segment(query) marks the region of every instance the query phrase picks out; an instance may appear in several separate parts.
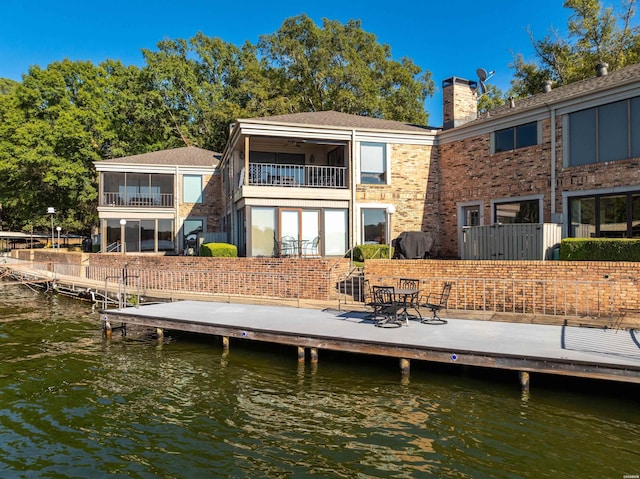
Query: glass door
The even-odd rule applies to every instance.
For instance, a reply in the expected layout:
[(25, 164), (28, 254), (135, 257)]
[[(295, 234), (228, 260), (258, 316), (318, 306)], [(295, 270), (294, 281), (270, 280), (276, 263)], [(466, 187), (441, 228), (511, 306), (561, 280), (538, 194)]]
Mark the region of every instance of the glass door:
[[(319, 224), (319, 211), (315, 210), (289, 209), (281, 209), (280, 214), (280, 238), (292, 245), (288, 249), (287, 254), (302, 255), (305, 251), (305, 245), (310, 244), (320, 235)], [(313, 252), (318, 255), (318, 250)]]

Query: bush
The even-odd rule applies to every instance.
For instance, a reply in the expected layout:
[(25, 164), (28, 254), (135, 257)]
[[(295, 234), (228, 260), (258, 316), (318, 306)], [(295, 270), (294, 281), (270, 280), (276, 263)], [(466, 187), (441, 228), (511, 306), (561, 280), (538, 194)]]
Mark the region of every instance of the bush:
[(562, 240), (560, 247), (560, 259), (570, 261), (621, 261), (636, 262), (640, 261), (640, 240), (635, 239), (585, 238), (567, 238)]
[(389, 252), (389, 246), (381, 244), (366, 244), (364, 245), (358, 245), (354, 247), (353, 252), (353, 260), (357, 262), (362, 262), (368, 259), (387, 259), (390, 257)]
[(200, 250), (200, 256), (207, 257), (238, 257), (237, 248), (235, 245), (224, 243), (206, 243), (201, 245)]

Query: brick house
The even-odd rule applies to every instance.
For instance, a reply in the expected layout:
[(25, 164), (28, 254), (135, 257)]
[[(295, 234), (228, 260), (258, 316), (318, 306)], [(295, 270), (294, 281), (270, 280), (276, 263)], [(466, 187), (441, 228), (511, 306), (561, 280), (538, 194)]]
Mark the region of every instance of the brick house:
[(232, 125), (229, 138), (220, 163), (222, 181), (225, 224), (241, 254), (251, 257), (281, 255), (285, 237), (295, 245), (287, 250), (288, 254), (307, 254), (306, 246), (317, 240), (311, 254), (323, 256), (342, 256), (352, 245), (366, 243), (386, 243), (398, 233), (405, 230), (437, 231), (439, 227), (437, 193), (431, 191), (431, 185), (437, 184), (437, 168), (434, 149), (436, 133), (433, 129), (398, 122), (327, 111), (238, 120)]
[[(546, 84), (537, 95), (515, 101), (484, 114), (477, 115), (477, 82), (455, 77), (443, 81), (443, 129), (328, 111), (243, 119), (233, 122), (224, 152), (220, 156), (204, 150), (185, 148), (95, 163), (100, 176), (100, 229), (106, 245), (119, 240), (124, 229), (127, 243), (133, 242), (142, 251), (183, 250), (188, 233), (200, 231), (224, 231), (243, 257), (282, 255), (285, 237), (289, 246), (285, 253), (340, 256), (357, 243), (387, 243), (404, 231), (426, 231), (435, 239), (434, 254), (445, 257), (459, 257), (462, 229), (469, 226), (514, 223), (561, 223), (564, 237), (640, 237), (640, 63), (609, 73), (602, 64), (592, 78), (554, 89)], [(128, 178), (142, 179), (145, 186), (130, 186)]]
[(113, 249), (120, 250), (122, 242), (127, 252), (148, 252), (175, 253), (184, 251), (187, 247), (187, 238), (218, 231), (221, 227), (218, 164), (220, 154), (196, 147), (184, 147), (94, 162), (99, 178), (99, 190), (98, 211), (101, 249), (104, 253), (111, 244)]
[(608, 73), (605, 65), (599, 65), (595, 77), (554, 89), (545, 84), (541, 93), (525, 99), (518, 100), (474, 119), (476, 83), (451, 79), (443, 84), (445, 129), (437, 135), (440, 173), (441, 254), (457, 256), (462, 226), (502, 223), (562, 223), (563, 237), (638, 237), (640, 233), (640, 63)]

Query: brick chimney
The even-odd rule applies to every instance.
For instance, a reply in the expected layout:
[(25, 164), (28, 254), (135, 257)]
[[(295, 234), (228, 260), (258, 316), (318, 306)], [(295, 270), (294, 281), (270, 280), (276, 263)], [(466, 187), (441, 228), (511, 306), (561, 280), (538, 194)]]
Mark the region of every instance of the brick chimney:
[(455, 77), (452, 77), (443, 81), (442, 85), (443, 97), (443, 129), (448, 129), (456, 127), (473, 120), (477, 119), (477, 82)]

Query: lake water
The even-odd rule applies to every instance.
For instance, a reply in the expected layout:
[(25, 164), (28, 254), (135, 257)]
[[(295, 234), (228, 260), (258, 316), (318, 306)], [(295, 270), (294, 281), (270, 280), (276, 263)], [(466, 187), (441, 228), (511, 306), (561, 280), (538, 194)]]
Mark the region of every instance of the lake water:
[(99, 314), (84, 303), (15, 286), (0, 287), (0, 478), (348, 478), (610, 478), (637, 477), (640, 473), (640, 390), (637, 386), (532, 376), (530, 397), (521, 397), (516, 373), (499, 373), (413, 362), (410, 379), (401, 378), (397, 361), (362, 356), (332, 354), (321, 350), (319, 365), (299, 365), (296, 350), (232, 341), (230, 352), (225, 355), (217, 338), (168, 333), (161, 345), (141, 331), (107, 341), (102, 336)]

